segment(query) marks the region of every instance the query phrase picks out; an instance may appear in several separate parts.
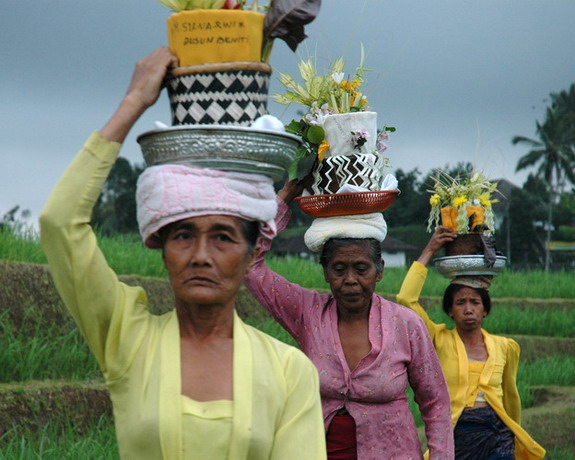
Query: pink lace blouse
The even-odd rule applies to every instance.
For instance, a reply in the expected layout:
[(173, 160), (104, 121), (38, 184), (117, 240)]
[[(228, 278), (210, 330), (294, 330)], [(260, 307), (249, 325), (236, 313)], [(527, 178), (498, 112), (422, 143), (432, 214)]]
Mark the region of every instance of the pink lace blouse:
[[(374, 294), (369, 319), (369, 338), (372, 348), (353, 370), (348, 367), (339, 338), (337, 307), (332, 295), (302, 288), (270, 270), (264, 263), (264, 256), (272, 242), (265, 240), (264, 250), (245, 280), (245, 284), (253, 295), (294, 338), (307, 356), (312, 360), (319, 372), (324, 421), (326, 430), (338, 410), (345, 407), (356, 422), (358, 459), (400, 459), (422, 458), (416, 427), (408, 406), (405, 390), (408, 384), (412, 387), (425, 424), (431, 459), (453, 459), (453, 434), (448, 391), (438, 358), (423, 321), (411, 311)], [(289, 210), (283, 201), (278, 199), (278, 214), (275, 220), (279, 231), (285, 228), (290, 218)]]

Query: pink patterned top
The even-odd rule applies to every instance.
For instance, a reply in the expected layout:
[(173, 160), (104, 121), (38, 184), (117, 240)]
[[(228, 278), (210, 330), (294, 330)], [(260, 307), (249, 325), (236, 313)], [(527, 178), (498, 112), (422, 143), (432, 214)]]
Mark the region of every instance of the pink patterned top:
[[(266, 239), (262, 253), (245, 280), (245, 284), (253, 295), (294, 338), (319, 371), (324, 420), (326, 431), (337, 411), (344, 406), (356, 422), (358, 459), (410, 459), (423, 458), (414, 421), (409, 409), (405, 392), (408, 383), (412, 388), (424, 419), (431, 459), (453, 459), (453, 432), (448, 391), (438, 358), (423, 321), (411, 311), (374, 294), (369, 319), (369, 338), (372, 348), (353, 370), (349, 369), (340, 341), (337, 324), (338, 318), (336, 303), (332, 295), (302, 288), (270, 270), (264, 263), (264, 256), (272, 242)], [(284, 202), (278, 198), (278, 212), (276, 222), (279, 232), (285, 228), (291, 216)]]

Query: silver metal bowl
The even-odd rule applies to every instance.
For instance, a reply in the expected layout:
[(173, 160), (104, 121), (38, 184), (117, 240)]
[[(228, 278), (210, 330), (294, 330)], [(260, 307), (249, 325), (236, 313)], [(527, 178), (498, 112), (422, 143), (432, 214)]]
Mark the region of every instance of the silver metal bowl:
[(196, 167), (261, 174), (269, 176), (276, 180), (282, 179), (288, 167), (295, 157), (296, 150), (301, 144), (300, 138), (291, 134), (267, 130), (258, 130), (247, 127), (211, 125), (185, 125), (150, 131), (140, 135), (136, 140), (140, 145), (147, 166), (166, 164), (188, 164)]
[(477, 275), (489, 275), (494, 276), (499, 274), (505, 266), (507, 258), (504, 256), (496, 256), (496, 260), (493, 267), (487, 267), (485, 259), (483, 255), (458, 255), (438, 258), (434, 259), (436, 269), (439, 273), (448, 278), (454, 278), (458, 276)]

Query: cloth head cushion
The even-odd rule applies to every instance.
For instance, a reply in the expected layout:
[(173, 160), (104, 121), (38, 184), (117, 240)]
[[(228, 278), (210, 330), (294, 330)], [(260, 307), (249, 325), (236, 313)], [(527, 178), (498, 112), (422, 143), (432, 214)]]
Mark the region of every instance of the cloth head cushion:
[(491, 284), (492, 276), (486, 275), (466, 275), (464, 276), (458, 276), (452, 280), (450, 284), (456, 284), (461, 285), (472, 288), (489, 290)]
[(275, 218), (277, 207), (272, 179), (263, 175), (196, 168), (183, 165), (170, 164), (149, 167), (139, 177), (136, 195), (138, 224), (141, 235), (146, 246), (154, 249), (161, 248), (161, 243), (157, 234), (158, 230), (171, 223), (192, 217), (219, 214), (239, 217), (246, 220), (260, 222), (260, 233), (267, 238), (274, 238), (276, 231)]
[(381, 213), (369, 213), (371, 214), (340, 216), (315, 219), (304, 235), (304, 242), (310, 251), (315, 252), (320, 252), (326, 242), (332, 238), (373, 238), (380, 242), (384, 240), (387, 234), (387, 225)]

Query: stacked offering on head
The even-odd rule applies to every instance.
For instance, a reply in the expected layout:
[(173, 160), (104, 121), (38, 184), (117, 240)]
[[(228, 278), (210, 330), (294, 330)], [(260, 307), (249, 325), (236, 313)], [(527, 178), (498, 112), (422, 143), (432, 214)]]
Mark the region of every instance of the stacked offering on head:
[[(281, 74), (280, 81), (286, 88), (285, 94), (275, 96), (276, 101), (283, 104), (298, 103), (306, 106), (307, 112), (301, 119), (292, 121), (287, 127), (287, 131), (301, 136), (302, 144), (289, 171), (291, 178), (302, 176), (299, 166), (302, 159), (311, 157), (314, 161), (311, 170), (313, 181), (302, 197), (296, 199), (302, 210), (316, 219), (306, 235), (306, 245), (315, 252), (321, 249), (322, 243), (312, 242), (308, 237), (316, 228), (321, 228), (321, 234), (336, 238), (375, 238), (382, 242), (386, 234), (368, 231), (369, 235), (364, 236), (368, 228), (384, 228), (385, 222), (381, 213), (391, 204), (398, 193), (396, 179), (390, 174), (386, 174), (385, 170), (389, 163), (384, 153), (387, 149), (386, 141), (395, 128), (385, 126), (378, 132), (377, 113), (369, 109), (367, 98), (361, 91), (365, 70), (361, 64), (351, 78), (345, 78), (344, 62), (341, 58), (335, 61), (327, 75), (318, 75), (315, 67), (311, 60), (301, 62), (298, 67), (304, 83), (299, 85), (291, 75)], [(366, 215), (377, 214), (376, 220), (366, 225)], [(332, 223), (319, 219), (333, 219)], [(338, 231), (327, 231), (331, 226)], [(359, 225), (352, 224), (356, 219)]]
[(271, 68), (268, 64), (274, 38), (282, 38), (294, 52), (299, 44), (305, 37), (304, 25), (312, 21), (319, 11), (320, 0), (309, 1), (303, 6), (295, 6), (284, 0), (271, 1), (265, 15), (256, 0), (249, 7), (246, 1), (234, 0), (158, 0), (175, 11), (167, 20), (169, 47), (178, 58), (180, 66), (174, 70), (167, 82), (172, 114), (172, 124), (208, 124), (248, 126), (258, 117), (267, 113), (267, 101)]
[(434, 231), (439, 224), (459, 233), (455, 240), (445, 245), (446, 256), (435, 260), (435, 265), (439, 272), (449, 278), (471, 277), (484, 283), (500, 272), (505, 266), (506, 258), (497, 252), (493, 235), (495, 226), (492, 203), (499, 201), (492, 196), (497, 192), (497, 184), (491, 182), (482, 174), (477, 172), (453, 177), (439, 170), (433, 178), (434, 184), (432, 189), (428, 190), (431, 194), (430, 201), (431, 209), (428, 221), (428, 231)]
[(175, 11), (167, 20), (169, 44), (171, 50), (179, 59), (179, 66), (170, 72), (166, 81), (172, 116), (172, 128), (163, 124), (160, 129), (143, 134), (138, 139), (147, 165), (182, 163), (199, 167), (268, 175), (275, 180), (281, 179), (292, 160), (300, 141), (297, 137), (285, 133), (282, 122), (267, 113), (268, 86), (271, 69), (267, 62), (274, 38), (282, 38), (294, 50), (305, 37), (304, 25), (313, 20), (319, 11), (320, 0), (312, 0), (300, 7), (286, 0), (274, 0), (264, 14), (259, 12), (258, 0), (248, 7), (245, 1), (229, 0), (158, 0)]
[(139, 223), (141, 232), (147, 246), (155, 248), (159, 247), (157, 231), (164, 225), (182, 219), (210, 214), (223, 214), (260, 222), (260, 234), (270, 237), (275, 231), (273, 220), (277, 208), (273, 181), (282, 179), (301, 142), (297, 136), (285, 133), (282, 122), (267, 113), (268, 86), (271, 69), (268, 63), (272, 43), (276, 37), (285, 40), (293, 51), (305, 37), (304, 25), (312, 21), (319, 11), (320, 0), (309, 0), (303, 5), (286, 0), (273, 0), (264, 14), (259, 12), (258, 0), (249, 7), (244, 0), (158, 0), (175, 11), (167, 20), (169, 47), (179, 60), (179, 66), (170, 72), (166, 81), (172, 116), (172, 128), (165, 125), (137, 137), (148, 169), (140, 177), (137, 194)]

